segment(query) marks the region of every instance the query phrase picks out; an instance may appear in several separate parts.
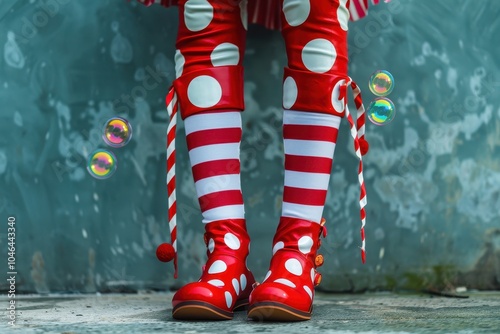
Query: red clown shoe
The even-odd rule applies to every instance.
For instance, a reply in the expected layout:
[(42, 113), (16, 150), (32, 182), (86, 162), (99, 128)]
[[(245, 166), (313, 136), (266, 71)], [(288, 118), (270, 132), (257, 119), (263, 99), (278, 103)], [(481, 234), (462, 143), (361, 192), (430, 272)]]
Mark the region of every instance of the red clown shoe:
[(196, 320), (229, 320), (233, 318), (233, 311), (244, 308), (248, 303), (248, 298), (255, 280), (253, 275), (246, 266), (246, 261), (249, 251), (249, 238), (245, 226), (245, 220), (232, 220), (212, 222), (205, 225), (206, 232), (204, 236), (208, 258), (199, 281), (187, 284), (177, 291), (172, 299), (173, 309), (172, 315), (175, 319)]
[(273, 256), (271, 260), (270, 268), (262, 284), (257, 284), (250, 296), (250, 303), (248, 311), (248, 317), (255, 320), (274, 321), (296, 321), (307, 320), (311, 319), (314, 289), (321, 281), (321, 276), (315, 269), (323, 264), (323, 256), (315, 254), (321, 243), (320, 236), (326, 236), (326, 230), (323, 219), (321, 224), (298, 219), (282, 217), (273, 241)]

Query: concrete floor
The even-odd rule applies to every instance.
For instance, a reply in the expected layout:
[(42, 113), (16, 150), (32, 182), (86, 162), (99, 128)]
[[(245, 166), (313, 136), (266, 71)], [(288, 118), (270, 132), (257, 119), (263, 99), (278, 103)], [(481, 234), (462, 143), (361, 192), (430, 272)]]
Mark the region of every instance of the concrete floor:
[[(296, 323), (262, 323), (247, 320), (245, 312), (238, 313), (232, 321), (210, 322), (186, 322), (176, 321), (171, 318), (170, 293), (108, 294), (86, 295), (24, 295), (16, 296), (17, 325), (13, 327), (9, 326), (4, 315), (0, 324), (0, 333), (142, 333), (303, 333), (444, 333), (500, 333), (500, 292), (471, 292), (466, 299), (439, 297), (426, 294), (402, 294), (382, 293), (347, 295), (316, 293), (313, 319), (309, 321)], [(4, 294), (0, 299), (1, 305), (9, 305)]]

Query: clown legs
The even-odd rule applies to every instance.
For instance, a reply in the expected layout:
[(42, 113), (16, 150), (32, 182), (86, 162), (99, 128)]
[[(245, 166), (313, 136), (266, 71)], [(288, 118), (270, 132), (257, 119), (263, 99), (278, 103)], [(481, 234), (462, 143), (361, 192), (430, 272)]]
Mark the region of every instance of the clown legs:
[(243, 93), (243, 71), (242, 64), (245, 45), (246, 30), (242, 19), (244, 8), (232, 1), (208, 1), (200, 2), (181, 0), (179, 4), (179, 28), (176, 46), (177, 50), (175, 58), (177, 76), (174, 85), (180, 106), (181, 115), (185, 122), (186, 138), (195, 186), (203, 218), (208, 259), (198, 282), (190, 283), (180, 289), (173, 297), (173, 317), (177, 319), (211, 319), (224, 320), (233, 318), (233, 310), (248, 304), (248, 297), (255, 279), (246, 266), (250, 243), (246, 228), (243, 200), (240, 182), (240, 145), (242, 133), (241, 112), (244, 108)]
[(250, 297), (249, 317), (258, 320), (290, 321), (305, 320), (311, 318), (314, 287), (320, 283), (321, 276), (315, 269), (323, 264), (323, 256), (316, 253), (321, 244), (320, 237), (327, 235), (324, 223), (321, 218), (325, 202), (340, 120), (344, 116), (345, 102), (341, 92), (347, 81), (347, 23), (349, 16), (345, 1), (315, 1), (283, 0), (282, 33), (284, 38), (288, 57), (288, 66), (284, 71), (283, 102), (283, 127), (285, 162), (285, 173), (282, 215), (273, 242), (273, 255), (268, 272), (263, 282), (254, 289)]

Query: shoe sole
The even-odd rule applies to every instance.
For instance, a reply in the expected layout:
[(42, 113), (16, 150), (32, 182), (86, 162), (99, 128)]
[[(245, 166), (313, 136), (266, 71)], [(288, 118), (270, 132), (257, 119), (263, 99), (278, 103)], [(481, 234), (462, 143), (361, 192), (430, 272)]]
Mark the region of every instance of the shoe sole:
[[(187, 301), (180, 303), (173, 309), (172, 314), (173, 318), (179, 320), (229, 320), (233, 319), (233, 312), (229, 312), (221, 309), (211, 304), (203, 302), (197, 301)], [(244, 300), (237, 301), (234, 307), (234, 311), (240, 311), (245, 310), (248, 305), (248, 299)]]
[(312, 313), (310, 312), (304, 312), (293, 308), (283, 304), (272, 302), (263, 302), (250, 306), (248, 313), (248, 318), (257, 321), (284, 321), (288, 322), (293, 321), (303, 321), (310, 320)]

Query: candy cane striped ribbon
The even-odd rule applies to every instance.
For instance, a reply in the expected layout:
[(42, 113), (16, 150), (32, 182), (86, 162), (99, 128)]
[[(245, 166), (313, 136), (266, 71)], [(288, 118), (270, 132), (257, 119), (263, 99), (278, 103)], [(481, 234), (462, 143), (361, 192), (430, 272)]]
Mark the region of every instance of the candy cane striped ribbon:
[(176, 159), (175, 144), (175, 140), (178, 106), (176, 93), (173, 87), (172, 87), (166, 97), (166, 103), (169, 120), (167, 131), (167, 183), (168, 205), (169, 229), (170, 230), (171, 244), (175, 252), (174, 257), (174, 278), (177, 278), (178, 271), (177, 262), (177, 240), (176, 215), (177, 211), (176, 204), (176, 188), (175, 165)]
[[(349, 4), (350, 19), (353, 21), (356, 21), (366, 16), (368, 12), (368, 0), (351, 0)], [(380, 0), (371, 0), (372, 5), (376, 5), (380, 3)], [(390, 2), (390, 0), (384, 0), (385, 4), (386, 3)]]
[(357, 109), (357, 121), (355, 123), (351, 114), (350, 113), (346, 103), (346, 116), (350, 126), (350, 132), (354, 142), (355, 153), (359, 160), (358, 175), (358, 179), (360, 187), (360, 197), (359, 201), (360, 207), (361, 229), (360, 231), (362, 244), (361, 247), (361, 255), (362, 263), (366, 263), (365, 236), (366, 213), (365, 208), (367, 201), (366, 193), (363, 174), (363, 168), (362, 155), (360, 147), (360, 142), (365, 140), (365, 111), (359, 87), (354, 83), (350, 77), (346, 85), (352, 88), (355, 105)]

